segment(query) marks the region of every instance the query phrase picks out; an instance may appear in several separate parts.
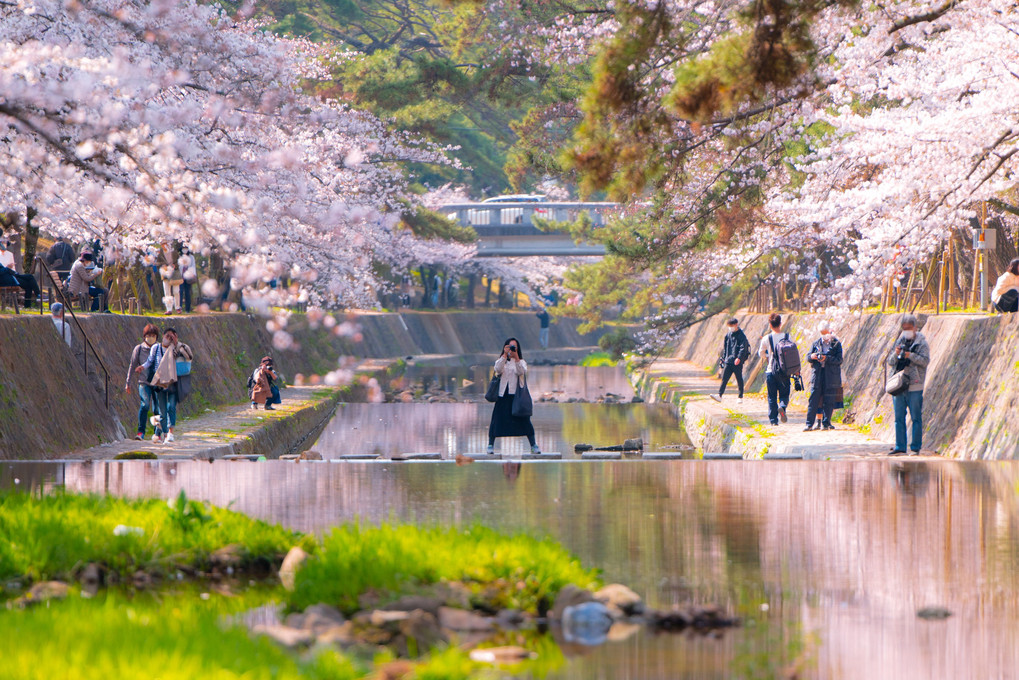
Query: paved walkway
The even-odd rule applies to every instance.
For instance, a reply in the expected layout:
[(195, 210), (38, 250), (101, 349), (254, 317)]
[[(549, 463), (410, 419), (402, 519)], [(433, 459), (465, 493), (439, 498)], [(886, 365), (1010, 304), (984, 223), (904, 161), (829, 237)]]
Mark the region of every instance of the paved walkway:
[(739, 453), (746, 458), (807, 458), (816, 459), (888, 457), (892, 443), (878, 440), (850, 425), (834, 423), (836, 430), (804, 432), (806, 413), (804, 408), (795, 404), (788, 409), (788, 423), (773, 426), (769, 424), (766, 394), (746, 394), (742, 404), (737, 403), (735, 379), (731, 380), (721, 404), (711, 400), (708, 395), (717, 394), (719, 380), (695, 364), (677, 359), (658, 359), (645, 371), (640, 393), (649, 401), (667, 401), (680, 406), (685, 427), (693, 442), (706, 452)]

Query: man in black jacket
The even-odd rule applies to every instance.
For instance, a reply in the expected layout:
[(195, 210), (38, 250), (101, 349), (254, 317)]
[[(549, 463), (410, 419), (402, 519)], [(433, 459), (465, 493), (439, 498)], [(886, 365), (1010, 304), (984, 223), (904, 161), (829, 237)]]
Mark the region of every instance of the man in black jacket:
[(722, 377), (718, 395), (711, 395), (712, 399), (721, 402), (730, 377), (735, 376), (738, 387), (738, 402), (742, 403), (744, 389), (743, 368), (751, 352), (750, 344), (745, 334), (739, 327), (739, 321), (735, 318), (730, 318), (727, 323), (729, 330), (725, 337), (719, 363), (722, 370)]

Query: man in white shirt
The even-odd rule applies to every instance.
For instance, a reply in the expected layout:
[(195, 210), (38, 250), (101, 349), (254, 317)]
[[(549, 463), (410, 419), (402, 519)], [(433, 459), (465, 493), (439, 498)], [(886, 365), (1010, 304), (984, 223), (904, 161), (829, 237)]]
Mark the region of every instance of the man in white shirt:
[(13, 253), (9, 249), (9, 245), (5, 243), (0, 243), (0, 264), (12, 270), (15, 270), (15, 258)]
[(64, 306), (60, 303), (54, 303), (51, 307), (51, 314), (52, 320), (57, 331), (65, 341), (69, 348), (72, 347), (72, 337), (70, 325), (64, 319)]
[(781, 373), (778, 368), (776, 356), (779, 341), (785, 338), (786, 334), (781, 332), (782, 319), (778, 313), (772, 313), (769, 318), (771, 332), (763, 337), (759, 346), (759, 356), (766, 360), (766, 381), (769, 410), (769, 422), (773, 425), (778, 425), (780, 419), (783, 423), (787, 422), (786, 408), (788, 404), (790, 391), (790, 376)]

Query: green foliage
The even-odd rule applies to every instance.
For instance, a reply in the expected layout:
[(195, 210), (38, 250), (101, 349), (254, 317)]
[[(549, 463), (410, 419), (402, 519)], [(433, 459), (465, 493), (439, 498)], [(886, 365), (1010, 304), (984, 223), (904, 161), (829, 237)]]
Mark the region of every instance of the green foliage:
[(607, 333), (600, 338), (598, 342), (600, 348), (607, 351), (613, 361), (617, 362), (622, 359), (624, 354), (632, 351), (636, 348), (636, 343), (626, 328), (621, 327), (617, 327)]
[(618, 359), (614, 359), (608, 352), (594, 352), (589, 354), (580, 361), (580, 366), (585, 367), (591, 367), (614, 366), (618, 364)]
[(330, 603), (350, 614), (358, 609), (358, 596), (369, 590), (395, 597), (441, 581), (462, 581), (491, 606), (535, 611), (541, 597), (552, 598), (564, 585), (594, 586), (598, 580), (595, 573), (584, 568), (558, 544), (522, 535), (510, 536), (479, 526), (466, 529), (384, 525), (376, 528), (348, 525), (334, 529), (322, 541), (318, 556), (308, 561), (298, 573), (296, 586), (289, 603), (292, 609), (301, 609), (318, 602)]
[(131, 451), (120, 453), (113, 457), (116, 460), (154, 460), (159, 458), (154, 452), (149, 451)]
[[(162, 500), (129, 500), (106, 496), (55, 493), (41, 497), (8, 492), (0, 494), (0, 579), (27, 577), (32, 580), (73, 579), (75, 570), (90, 562), (98, 562), (117, 574), (128, 575), (140, 570), (161, 575), (179, 567), (196, 568), (206, 565), (210, 554), (217, 549), (233, 543), (241, 546), (243, 566), (266, 560), (276, 562), (300, 537), (295, 533), (228, 510), (208, 506), (179, 496), (170, 507)], [(116, 534), (117, 525), (125, 527)]]
[(402, 221), (405, 227), (409, 228), (416, 236), (427, 239), (441, 239), (468, 244), (477, 241), (478, 236), (476, 231), (471, 227), (462, 226), (456, 221), (422, 207), (417, 206), (413, 208), (408, 207), (402, 215)]

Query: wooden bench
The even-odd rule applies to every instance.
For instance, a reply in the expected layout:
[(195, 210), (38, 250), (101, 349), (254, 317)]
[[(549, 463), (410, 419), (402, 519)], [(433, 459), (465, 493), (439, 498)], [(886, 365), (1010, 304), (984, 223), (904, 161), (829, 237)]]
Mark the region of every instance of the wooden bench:
[(23, 298), (23, 289), (18, 286), (5, 286), (0, 288), (0, 311), (6, 311), (8, 306), (12, 306), (14, 310), (15, 314), (20, 314), (19, 307), (19, 303)]

